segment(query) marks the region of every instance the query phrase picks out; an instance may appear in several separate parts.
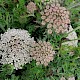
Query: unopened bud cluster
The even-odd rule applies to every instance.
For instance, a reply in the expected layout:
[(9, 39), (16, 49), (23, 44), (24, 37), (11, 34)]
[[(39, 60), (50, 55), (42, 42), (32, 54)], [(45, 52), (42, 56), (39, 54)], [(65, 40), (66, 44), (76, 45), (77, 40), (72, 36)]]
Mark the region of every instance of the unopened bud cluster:
[(49, 5), (47, 4), (45, 8), (41, 13), (42, 25), (44, 25), (42, 26), (47, 25), (48, 34), (52, 34), (54, 28), (55, 32), (59, 33), (63, 33), (67, 31), (69, 27), (70, 21), (69, 16), (69, 12), (65, 7), (61, 7), (60, 4), (56, 3), (54, 3), (50, 4)]
[(6, 32), (3, 34), (1, 34), (0, 47), (0, 55), (2, 55), (2, 59), (1, 59), (0, 63), (5, 64), (10, 64), (14, 65), (15, 69), (18, 69), (22, 67), (20, 66), (30, 62), (32, 59), (30, 56), (30, 51), (29, 53), (30, 47), (30, 46), (34, 41), (34, 39), (30, 37), (30, 35), (26, 30), (16, 29), (8, 29), (7, 32)]
[(27, 6), (27, 10), (31, 13), (34, 13), (35, 10), (37, 10), (37, 8), (34, 2), (29, 2)]
[(48, 42), (42, 41), (38, 41), (38, 43), (35, 42), (33, 46), (32, 45), (33, 48), (31, 50), (31, 55), (34, 60), (36, 60), (36, 63), (37, 65), (42, 64), (45, 66), (47, 66), (49, 62), (53, 60), (55, 52), (54, 50), (53, 52), (53, 49), (50, 43)]

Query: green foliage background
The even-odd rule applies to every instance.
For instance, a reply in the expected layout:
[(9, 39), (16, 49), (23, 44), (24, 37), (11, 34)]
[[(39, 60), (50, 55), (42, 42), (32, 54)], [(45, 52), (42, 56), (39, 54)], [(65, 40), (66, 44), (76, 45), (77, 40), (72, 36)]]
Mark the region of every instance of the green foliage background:
[[(46, 67), (42, 66), (44, 65), (36, 66), (36, 62), (34, 60), (29, 64), (25, 64), (21, 70), (14, 70), (14, 67), (11, 65), (6, 65), (8, 64), (2, 65), (0, 65), (0, 80), (59, 80), (63, 75), (66, 79), (71, 76), (75, 76), (76, 80), (80, 80), (80, 29), (76, 30), (79, 40), (78, 47), (73, 48), (75, 47), (62, 46), (60, 45), (62, 41), (62, 35), (58, 35), (55, 33), (54, 32), (55, 36), (54, 35), (52, 39), (52, 37), (47, 35), (49, 40), (55, 49), (57, 54), (55, 56), (54, 60)], [(37, 11), (33, 14), (29, 14), (27, 11), (26, 6), (30, 0), (0, 0), (0, 34), (5, 32), (8, 28), (14, 28), (19, 29), (19, 28), (23, 29), (28, 30), (31, 35), (31, 36), (35, 37), (35, 40), (40, 39), (46, 39), (46, 35), (44, 34), (43, 33), (45, 29), (46, 28), (42, 28), (38, 27), (42, 25), (39, 24), (41, 20), (40, 18), (40, 14)], [(70, 12), (71, 14), (70, 13), (71, 24), (73, 27), (74, 28), (80, 27), (80, 0), (63, 0), (63, 4), (62, 5), (66, 7)], [(31, 0), (34, 1), (39, 8), (42, 9), (42, 6), (40, 0)], [(75, 55), (70, 55), (69, 53), (70, 51), (75, 53), (73, 54)], [(35, 22), (36, 20), (38, 21), (37, 23)], [(58, 47), (59, 45), (60, 47), (60, 48)]]

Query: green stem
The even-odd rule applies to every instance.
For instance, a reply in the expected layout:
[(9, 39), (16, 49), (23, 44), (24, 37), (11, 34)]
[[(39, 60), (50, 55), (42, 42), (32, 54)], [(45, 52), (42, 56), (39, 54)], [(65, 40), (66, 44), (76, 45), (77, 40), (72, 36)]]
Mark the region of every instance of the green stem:
[(79, 28), (80, 30), (80, 26), (74, 29), (68, 33), (62, 36), (61, 38), (63, 38), (67, 36), (74, 31), (78, 30)]
[(6, 31), (4, 27), (5, 26), (0, 25), (0, 27), (3, 31), (4, 33)]
[[(69, 40), (71, 41), (80, 40), (80, 38), (78, 38), (76, 39)], [(70, 41), (65, 41), (68, 42)]]
[(74, 3), (71, 5), (66, 8), (69, 9), (69, 10), (76, 7), (80, 6), (80, 2), (75, 4)]

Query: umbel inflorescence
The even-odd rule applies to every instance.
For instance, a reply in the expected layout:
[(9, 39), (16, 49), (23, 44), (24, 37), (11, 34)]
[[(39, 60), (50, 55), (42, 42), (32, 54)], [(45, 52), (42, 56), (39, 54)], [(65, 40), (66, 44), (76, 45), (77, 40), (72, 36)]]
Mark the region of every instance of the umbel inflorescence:
[(43, 26), (47, 25), (47, 30), (48, 34), (52, 34), (53, 31), (51, 30), (55, 30), (55, 32), (60, 33), (62, 33), (67, 32), (70, 24), (69, 13), (69, 12), (65, 7), (61, 7), (59, 3), (50, 3), (52, 4), (47, 4), (44, 9), (45, 10), (41, 11), (41, 15), (42, 23)]
[(34, 13), (35, 10), (37, 10), (37, 7), (34, 2), (29, 2), (27, 6), (27, 10), (31, 13)]
[(45, 66), (47, 66), (49, 62), (53, 60), (54, 58), (55, 50), (54, 52), (53, 48), (49, 42), (43, 41), (38, 41), (38, 43), (36, 42), (34, 42), (34, 46), (33, 44), (31, 51), (31, 55), (34, 60), (36, 60), (36, 63), (37, 65), (42, 64)]
[(17, 69), (21, 68), (21, 65), (23, 65), (30, 62), (32, 59), (30, 56), (30, 47), (31, 45), (34, 41), (34, 39), (30, 37), (30, 35), (26, 30), (16, 29), (8, 29), (7, 32), (6, 32), (3, 34), (1, 34), (0, 47), (0, 55), (2, 55), (2, 59), (1, 59), (0, 63), (5, 64), (10, 64), (15, 65), (13, 66)]

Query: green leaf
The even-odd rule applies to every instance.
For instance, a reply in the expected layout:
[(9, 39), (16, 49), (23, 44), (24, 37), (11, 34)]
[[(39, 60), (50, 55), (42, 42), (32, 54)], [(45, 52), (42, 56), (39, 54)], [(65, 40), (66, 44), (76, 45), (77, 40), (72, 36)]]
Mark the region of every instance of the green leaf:
[(25, 4), (25, 0), (19, 0), (19, 4), (22, 8)]

